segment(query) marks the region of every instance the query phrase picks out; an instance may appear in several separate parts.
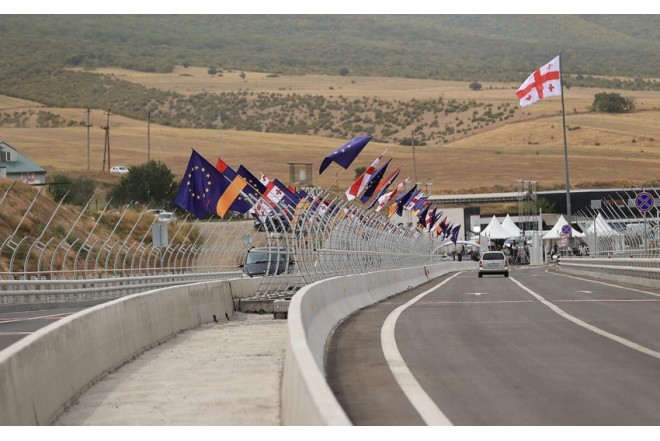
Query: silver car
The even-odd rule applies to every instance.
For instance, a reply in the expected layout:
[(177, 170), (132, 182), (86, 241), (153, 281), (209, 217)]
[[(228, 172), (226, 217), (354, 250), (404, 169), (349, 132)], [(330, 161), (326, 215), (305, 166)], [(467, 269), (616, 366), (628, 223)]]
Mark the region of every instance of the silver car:
[(485, 251), (482, 255), (479, 261), (478, 276), (480, 279), (485, 274), (502, 274), (507, 278), (509, 275), (509, 264), (507, 256), (502, 251)]

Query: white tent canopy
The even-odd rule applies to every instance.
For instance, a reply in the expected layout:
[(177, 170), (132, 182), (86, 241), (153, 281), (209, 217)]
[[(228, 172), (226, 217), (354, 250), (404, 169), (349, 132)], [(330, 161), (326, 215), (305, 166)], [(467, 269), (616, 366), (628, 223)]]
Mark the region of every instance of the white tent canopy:
[(502, 222), (501, 224), (503, 228), (511, 234), (510, 238), (511, 237), (516, 237), (520, 236), (520, 229), (516, 225), (511, 218), (509, 214), (507, 214), (505, 218)]
[[(564, 217), (561, 214), (558, 220), (550, 231), (546, 232), (543, 236), (543, 240), (553, 240), (560, 239), (561, 237), (562, 228), (566, 225), (568, 225), (568, 223)], [(584, 233), (579, 232), (571, 227), (572, 237), (576, 237), (581, 238), (585, 237)]]
[(511, 237), (515, 237), (518, 235), (513, 234), (505, 229), (500, 223), (497, 219), (495, 215), (493, 215), (492, 219), (486, 228), (482, 231), (480, 235), (490, 240), (506, 239)]
[(601, 213), (598, 213), (594, 223), (593, 221), (587, 229), (586, 227), (585, 233), (588, 235), (593, 235), (595, 230), (597, 236), (606, 236), (619, 235), (605, 220)]

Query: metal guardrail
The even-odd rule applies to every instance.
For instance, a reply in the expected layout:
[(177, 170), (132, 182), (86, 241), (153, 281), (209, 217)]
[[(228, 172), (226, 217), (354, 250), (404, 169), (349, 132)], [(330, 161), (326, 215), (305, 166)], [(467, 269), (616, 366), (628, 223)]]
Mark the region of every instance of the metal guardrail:
[(160, 288), (210, 280), (227, 279), (241, 277), (240, 271), (232, 273), (207, 273), (167, 274), (148, 276), (115, 277), (90, 279), (46, 279), (16, 280), (4, 279), (0, 280), (0, 305), (28, 305), (42, 303), (58, 303), (108, 300), (132, 294)]
[(636, 257), (620, 258), (572, 257), (561, 257), (558, 262), (560, 268), (565, 269), (569, 272), (584, 274), (601, 279), (616, 281), (638, 285), (660, 288), (660, 258), (640, 258)]

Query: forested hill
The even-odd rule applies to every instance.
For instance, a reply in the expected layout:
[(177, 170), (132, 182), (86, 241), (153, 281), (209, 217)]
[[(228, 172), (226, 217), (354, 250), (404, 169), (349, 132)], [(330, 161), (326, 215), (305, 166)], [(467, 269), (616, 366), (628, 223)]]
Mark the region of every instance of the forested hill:
[(206, 66), (287, 74), (314, 73), (445, 79), (472, 81), (521, 81), (534, 68), (551, 59), (561, 50), (564, 66), (569, 66), (571, 75), (616, 76), (646, 79), (656, 77), (660, 71), (660, 19), (656, 15), (3, 15), (0, 19), (2, 65), (0, 77), (37, 75), (67, 66), (118, 66), (137, 70), (168, 72), (177, 64)]

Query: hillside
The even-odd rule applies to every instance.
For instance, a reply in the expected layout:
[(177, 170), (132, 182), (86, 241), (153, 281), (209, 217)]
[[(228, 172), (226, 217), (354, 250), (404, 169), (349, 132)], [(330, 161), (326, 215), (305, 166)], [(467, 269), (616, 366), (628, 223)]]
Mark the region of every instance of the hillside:
[(566, 87), (597, 87), (641, 92), (660, 89), (658, 58), (657, 16), (491, 15), (182, 15), (80, 15), (0, 16), (0, 36), (3, 42), (3, 63), (0, 67), (0, 94), (40, 102), (50, 107), (111, 109), (113, 113), (166, 125), (191, 128), (215, 128), (220, 115), (224, 129), (327, 136), (346, 138), (357, 132), (370, 132), (383, 142), (410, 143), (409, 134), (415, 129), (419, 143), (449, 143), (459, 134), (516, 117), (517, 109), (505, 101), (500, 109), (472, 99), (468, 88), (460, 99), (449, 101), (435, 95), (420, 103), (408, 97), (393, 104), (376, 95), (365, 101), (362, 96), (347, 97), (330, 83), (333, 96), (279, 91), (276, 97), (253, 89), (254, 83), (221, 93), (213, 93), (206, 89), (184, 93), (147, 86), (113, 75), (98, 75), (89, 69), (124, 68), (142, 72), (177, 73), (182, 76), (197, 75), (183, 70), (195, 66), (205, 69), (212, 80), (235, 75), (250, 82), (245, 72), (261, 72), (267, 79), (314, 74), (339, 75), (360, 86), (363, 78), (425, 79), (504, 84), (504, 88), (514, 88), (534, 69), (561, 51)]
[[(263, 173), (290, 183), (289, 163), (312, 163), (314, 184), (341, 194), (355, 178), (353, 168), (367, 165), (386, 149), (393, 166), (402, 165), (402, 178), (408, 176), (430, 186), (429, 191), (438, 194), (500, 191), (515, 191), (517, 179), (537, 180), (541, 189), (563, 188), (564, 182), (564, 165), (561, 121), (556, 100), (539, 105), (527, 119), (493, 128), (440, 145), (415, 146), (415, 162), (411, 146), (371, 141), (348, 171), (334, 165), (319, 177), (318, 166), (323, 158), (348, 139), (338, 138), (213, 129), (186, 129), (152, 124), (150, 128), (151, 158), (166, 163), (178, 177), (182, 175), (190, 155), (190, 149), (194, 148), (211, 162), (220, 156), (233, 167), (243, 164), (255, 174)], [(607, 187), (616, 182), (626, 185), (639, 185), (657, 180), (655, 172), (660, 165), (660, 110), (647, 111), (625, 115), (606, 115), (586, 113), (567, 115), (571, 183), (574, 188)], [(100, 128), (107, 121), (103, 110), (93, 109), (91, 113), (89, 172), (87, 168), (87, 129), (77, 124), (55, 128), (27, 124), (22, 127), (0, 127), (0, 137), (52, 173), (61, 170), (109, 182), (118, 182), (119, 177), (102, 172), (105, 132)], [(147, 125), (142, 121), (116, 116), (111, 116), (111, 148), (113, 165), (133, 165), (147, 162)], [(64, 120), (78, 120), (85, 116), (84, 109), (68, 109), (48, 108), (49, 112), (59, 115)], [(43, 109), (35, 107), (25, 107), (36, 112)]]
[(178, 65), (214, 66), (226, 69), (236, 69), (287, 74), (337, 74), (343, 68), (357, 76), (380, 76), (472, 81), (518, 81), (530, 67), (544, 62), (562, 49), (573, 74), (649, 78), (657, 75), (660, 36), (657, 15), (289, 15), (5, 15), (0, 18), (0, 37), (4, 43), (4, 59), (7, 64), (16, 66), (26, 59), (31, 60), (34, 69), (42, 69), (44, 64), (93, 67), (115, 66), (148, 72), (168, 72)]

